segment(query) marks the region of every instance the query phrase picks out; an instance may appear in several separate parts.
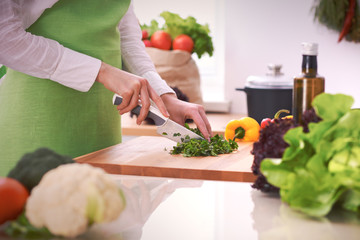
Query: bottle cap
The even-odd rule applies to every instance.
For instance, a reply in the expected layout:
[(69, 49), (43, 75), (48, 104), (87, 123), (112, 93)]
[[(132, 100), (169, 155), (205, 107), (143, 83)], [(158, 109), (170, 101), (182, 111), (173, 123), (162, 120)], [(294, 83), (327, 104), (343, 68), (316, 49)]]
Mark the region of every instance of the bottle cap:
[(317, 43), (313, 43), (303, 42), (302, 45), (302, 54), (305, 55), (309, 55), (316, 56), (318, 53), (318, 45)]

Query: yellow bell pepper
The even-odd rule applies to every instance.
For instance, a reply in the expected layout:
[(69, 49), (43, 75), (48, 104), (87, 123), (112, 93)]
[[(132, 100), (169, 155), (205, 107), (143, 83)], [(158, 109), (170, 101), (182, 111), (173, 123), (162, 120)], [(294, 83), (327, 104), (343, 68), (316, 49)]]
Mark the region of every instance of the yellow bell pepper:
[(284, 119), (293, 119), (293, 115), (288, 115), (286, 116), (281, 118)]
[(231, 120), (227, 125), (225, 131), (224, 137), (228, 140), (230, 139), (237, 142), (254, 142), (258, 140), (260, 135), (260, 126), (258, 122), (254, 119), (250, 117), (244, 117), (240, 119)]

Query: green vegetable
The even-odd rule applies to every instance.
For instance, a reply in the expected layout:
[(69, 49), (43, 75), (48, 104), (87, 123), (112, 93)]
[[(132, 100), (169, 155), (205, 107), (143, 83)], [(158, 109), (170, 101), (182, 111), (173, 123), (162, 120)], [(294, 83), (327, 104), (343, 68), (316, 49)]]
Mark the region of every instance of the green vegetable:
[(158, 25), (160, 24), (155, 20), (151, 20), (150, 25), (143, 24), (141, 25), (140, 26), (142, 30), (146, 30), (148, 33), (148, 37), (150, 40), (150, 38), (153, 34), (155, 32), (159, 30), (160, 30), (164, 29)]
[(30, 192), (40, 181), (43, 175), (50, 170), (57, 167), (62, 164), (75, 163), (75, 161), (70, 157), (61, 155), (47, 148), (40, 148), (33, 152), (25, 154), (17, 163), (17, 165), (8, 173), (8, 177), (16, 179), (24, 185)]
[(199, 24), (194, 17), (190, 16), (184, 19), (177, 14), (167, 11), (163, 11), (160, 15), (165, 21), (164, 27), (163, 25), (161, 28), (156, 20), (152, 20), (149, 26), (145, 24), (141, 25), (141, 29), (147, 30), (150, 37), (156, 30), (163, 30), (169, 33), (173, 39), (181, 34), (185, 34), (191, 37), (194, 42), (194, 51), (198, 56), (199, 59), (206, 53), (212, 56), (214, 50), (211, 36), (209, 35), (210, 31), (207, 24), (203, 25)]
[(350, 96), (339, 94), (334, 95), (324, 93), (317, 96), (314, 100), (312, 104), (317, 114), (323, 120), (317, 123), (309, 123), (309, 133), (304, 133), (301, 127), (291, 129), (284, 135), (284, 139), (289, 145), (283, 155), (282, 159), (265, 159), (261, 164), (261, 171), (266, 177), (269, 183), (280, 188), (280, 193), (281, 199), (291, 207), (311, 216), (320, 217), (327, 215), (336, 204), (347, 210), (360, 213), (360, 113), (360, 109), (351, 109), (354, 99)]
[(53, 239), (54, 237), (47, 228), (43, 227), (44, 228), (37, 228), (32, 225), (26, 217), (24, 213), (23, 213), (14, 221), (10, 222), (10, 224), (5, 228), (5, 232), (7, 235), (17, 239)]
[(314, 21), (316, 21), (330, 29), (334, 30), (340, 33), (345, 26), (350, 27), (349, 32), (346, 34), (345, 39), (350, 42), (360, 42), (360, 16), (359, 7), (354, 5), (356, 5), (356, 1), (350, 0), (338, 0), (334, 1), (322, 0), (316, 0), (312, 8), (314, 15)]
[[(173, 148), (170, 152), (171, 155), (181, 154), (186, 157), (203, 156), (216, 156), (220, 154), (225, 154), (230, 153), (237, 149), (238, 149), (238, 144), (234, 141), (230, 139), (228, 141), (218, 134), (211, 138), (209, 143), (207, 140), (196, 139), (192, 139), (187, 135), (184, 140), (183, 138), (181, 143), (179, 143), (175, 146)], [(185, 124), (185, 127), (203, 137), (203, 136), (198, 128), (193, 129), (188, 126), (188, 124)]]
[(124, 193), (118, 186), (115, 180), (102, 169), (86, 164), (75, 163), (63, 165), (46, 173), (39, 183), (28, 198), (25, 210), (15, 221), (10, 222), (4, 228), (5, 233), (9, 236), (18, 239), (72, 239), (85, 233), (90, 227), (94, 225), (113, 221), (118, 218), (124, 209), (126, 204), (126, 199)]

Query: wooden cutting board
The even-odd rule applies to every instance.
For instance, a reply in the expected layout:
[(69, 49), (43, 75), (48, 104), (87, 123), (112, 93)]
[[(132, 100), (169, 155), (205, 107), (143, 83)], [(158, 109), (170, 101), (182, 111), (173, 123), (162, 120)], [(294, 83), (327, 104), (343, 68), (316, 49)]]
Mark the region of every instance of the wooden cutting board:
[(77, 162), (90, 164), (102, 168), (109, 173), (116, 174), (164, 177), (211, 180), (250, 182), (254, 182), (256, 178), (251, 171), (251, 167), (253, 160), (253, 155), (249, 154), (252, 148), (252, 143), (239, 143), (239, 147), (237, 151), (230, 154), (222, 154), (215, 157), (210, 156), (206, 157), (184, 157), (181, 155), (170, 155), (170, 151), (176, 143), (163, 137), (149, 136), (138, 137), (117, 145), (85, 155), (75, 159)]

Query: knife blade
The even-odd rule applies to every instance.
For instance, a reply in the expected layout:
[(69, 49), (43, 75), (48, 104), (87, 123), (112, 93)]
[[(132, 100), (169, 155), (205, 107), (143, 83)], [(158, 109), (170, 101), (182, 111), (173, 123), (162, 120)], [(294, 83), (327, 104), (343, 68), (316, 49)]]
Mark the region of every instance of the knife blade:
[[(153, 106), (150, 107), (147, 117), (153, 120), (157, 128), (156, 130), (158, 134), (169, 139), (179, 143), (190, 141), (192, 138), (205, 140), (201, 136), (175, 122), (170, 119), (163, 116), (159, 110)], [(113, 105), (120, 105), (123, 99), (120, 95), (114, 93), (113, 100)], [(141, 106), (140, 104), (130, 111), (138, 116), (140, 114)]]

